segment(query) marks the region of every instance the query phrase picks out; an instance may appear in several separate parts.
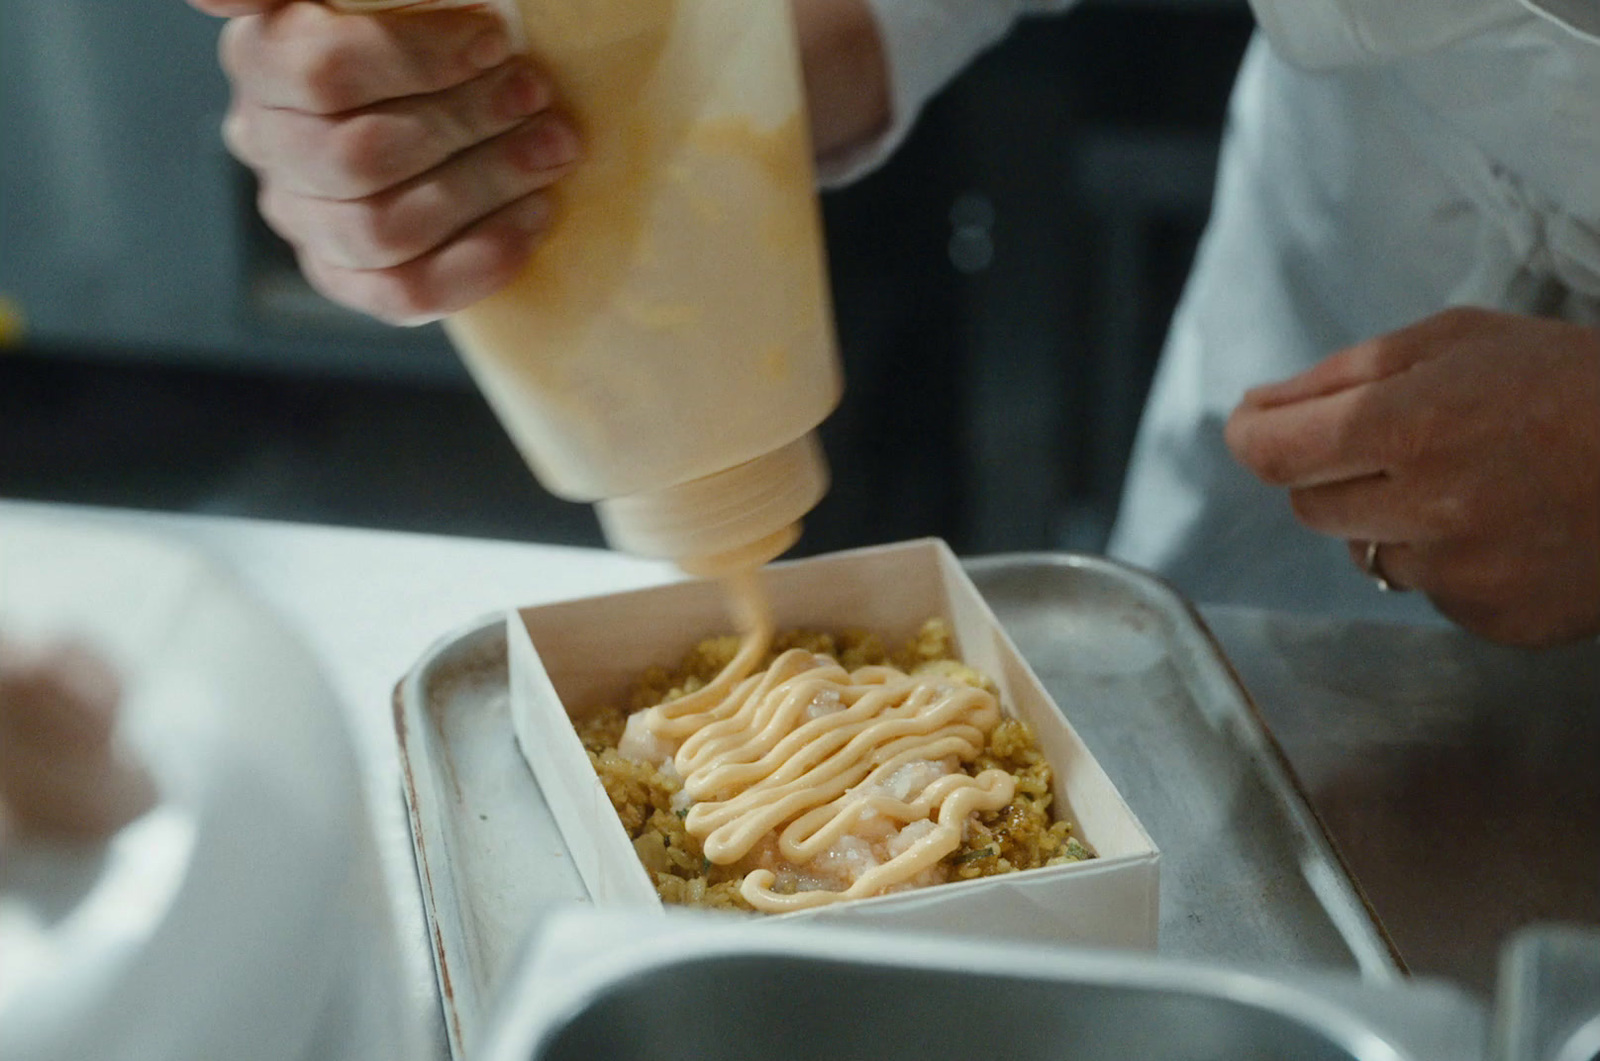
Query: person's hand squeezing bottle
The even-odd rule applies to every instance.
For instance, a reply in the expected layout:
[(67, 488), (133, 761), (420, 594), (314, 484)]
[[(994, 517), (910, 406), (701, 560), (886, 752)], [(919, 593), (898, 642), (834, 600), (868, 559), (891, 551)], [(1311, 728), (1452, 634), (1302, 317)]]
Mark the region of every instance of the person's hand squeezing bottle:
[(221, 36), (221, 59), (234, 93), (224, 132), (229, 149), (259, 176), (259, 208), (270, 226), (296, 249), (302, 270), (314, 287), (334, 301), (393, 323), (422, 323), (453, 313), (499, 289), (516, 274), (548, 227), (551, 210), (543, 190), (572, 166), (579, 154), (578, 137), (556, 103), (550, 81), (530, 59), (515, 53), (503, 22), (479, 10), (352, 16), (306, 0), (190, 0), (201, 11), (230, 18)]

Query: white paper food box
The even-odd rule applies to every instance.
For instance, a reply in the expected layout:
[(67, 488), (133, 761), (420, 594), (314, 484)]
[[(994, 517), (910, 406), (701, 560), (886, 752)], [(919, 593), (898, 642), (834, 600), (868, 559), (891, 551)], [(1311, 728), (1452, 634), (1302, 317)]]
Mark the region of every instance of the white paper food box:
[[(763, 574), (779, 630), (864, 628), (878, 633), (889, 647), (905, 643), (929, 617), (943, 617), (952, 626), (958, 657), (996, 681), (1005, 712), (1028, 721), (1055, 773), (1055, 813), (1075, 822), (1075, 834), (1099, 855), (1093, 860), (941, 885), (778, 915), (768, 919), (820, 918), (884, 927), (1096, 946), (1154, 948), (1158, 923), (1158, 853), (1149, 836), (1017, 650), (944, 542), (926, 539), (772, 565)], [(569, 720), (604, 704), (626, 704), (629, 689), (650, 665), (674, 666), (697, 641), (734, 630), (720, 586), (710, 582), (681, 583), (530, 608), (508, 615), (511, 714), (518, 741), (595, 904), (662, 909), (656, 893)]]

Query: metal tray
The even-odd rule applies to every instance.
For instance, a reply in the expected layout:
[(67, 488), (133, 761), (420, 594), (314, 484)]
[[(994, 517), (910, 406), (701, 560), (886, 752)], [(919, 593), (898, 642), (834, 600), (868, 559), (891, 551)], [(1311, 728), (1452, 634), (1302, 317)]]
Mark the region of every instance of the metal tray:
[[(1196, 613), (1163, 582), (1101, 558), (1052, 554), (972, 560), (965, 567), (1024, 654), (1162, 850), (1161, 953), (1177, 957), (1266, 965), (1321, 966), (1389, 980), (1404, 966), (1331, 847), (1245, 693)], [(512, 964), (518, 943), (549, 913), (587, 904), (586, 891), (512, 737), (508, 713), (503, 620), (497, 616), (445, 638), (428, 651), (396, 689), (395, 720), (419, 873), (452, 1054), (461, 1061), (477, 1039), (494, 990)]]

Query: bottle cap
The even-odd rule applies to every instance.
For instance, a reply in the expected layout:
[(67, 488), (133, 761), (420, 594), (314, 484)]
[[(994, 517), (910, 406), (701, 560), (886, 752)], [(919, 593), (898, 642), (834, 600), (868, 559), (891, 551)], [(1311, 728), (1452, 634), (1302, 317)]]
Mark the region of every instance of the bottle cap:
[(788, 549), (799, 536), (799, 522), (825, 494), (829, 482), (826, 460), (814, 431), (778, 449), (731, 468), (673, 486), (597, 502), (596, 509), (608, 542), (618, 550), (673, 560), (688, 573), (708, 577), (760, 566)]

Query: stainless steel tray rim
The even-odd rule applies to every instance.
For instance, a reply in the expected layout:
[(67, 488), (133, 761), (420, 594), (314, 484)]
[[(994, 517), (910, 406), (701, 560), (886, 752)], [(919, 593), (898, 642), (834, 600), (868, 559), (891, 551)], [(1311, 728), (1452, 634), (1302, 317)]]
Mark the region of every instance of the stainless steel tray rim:
[(462, 911), (438, 892), (428, 851), (449, 849), (440, 821), (424, 813), (424, 808), (443, 806), (432, 771), (416, 768), (410, 751), (413, 739), (431, 744), (432, 735), (412, 733), (413, 727), (431, 722), (421, 705), (427, 704), (427, 688), (431, 678), (451, 652), (476, 651), (499, 636), (503, 640), (505, 611), (487, 614), (461, 624), (435, 639), (396, 685), (393, 697), (393, 719), (400, 752), (402, 792), (410, 821), (413, 858), (431, 943), (430, 947), (452, 1058), (467, 1057), (466, 1029), (462, 1025), (462, 1008), (455, 1003), (455, 983), (445, 939), (465, 939)]
[(427, 677), (437, 669), (441, 661), (449, 652), (461, 650), (463, 646), (478, 647), (480, 642), (499, 635), (503, 630), (508, 610), (499, 610), (462, 622), (431, 642), (400, 680), (396, 690), (401, 694), (420, 694)]

